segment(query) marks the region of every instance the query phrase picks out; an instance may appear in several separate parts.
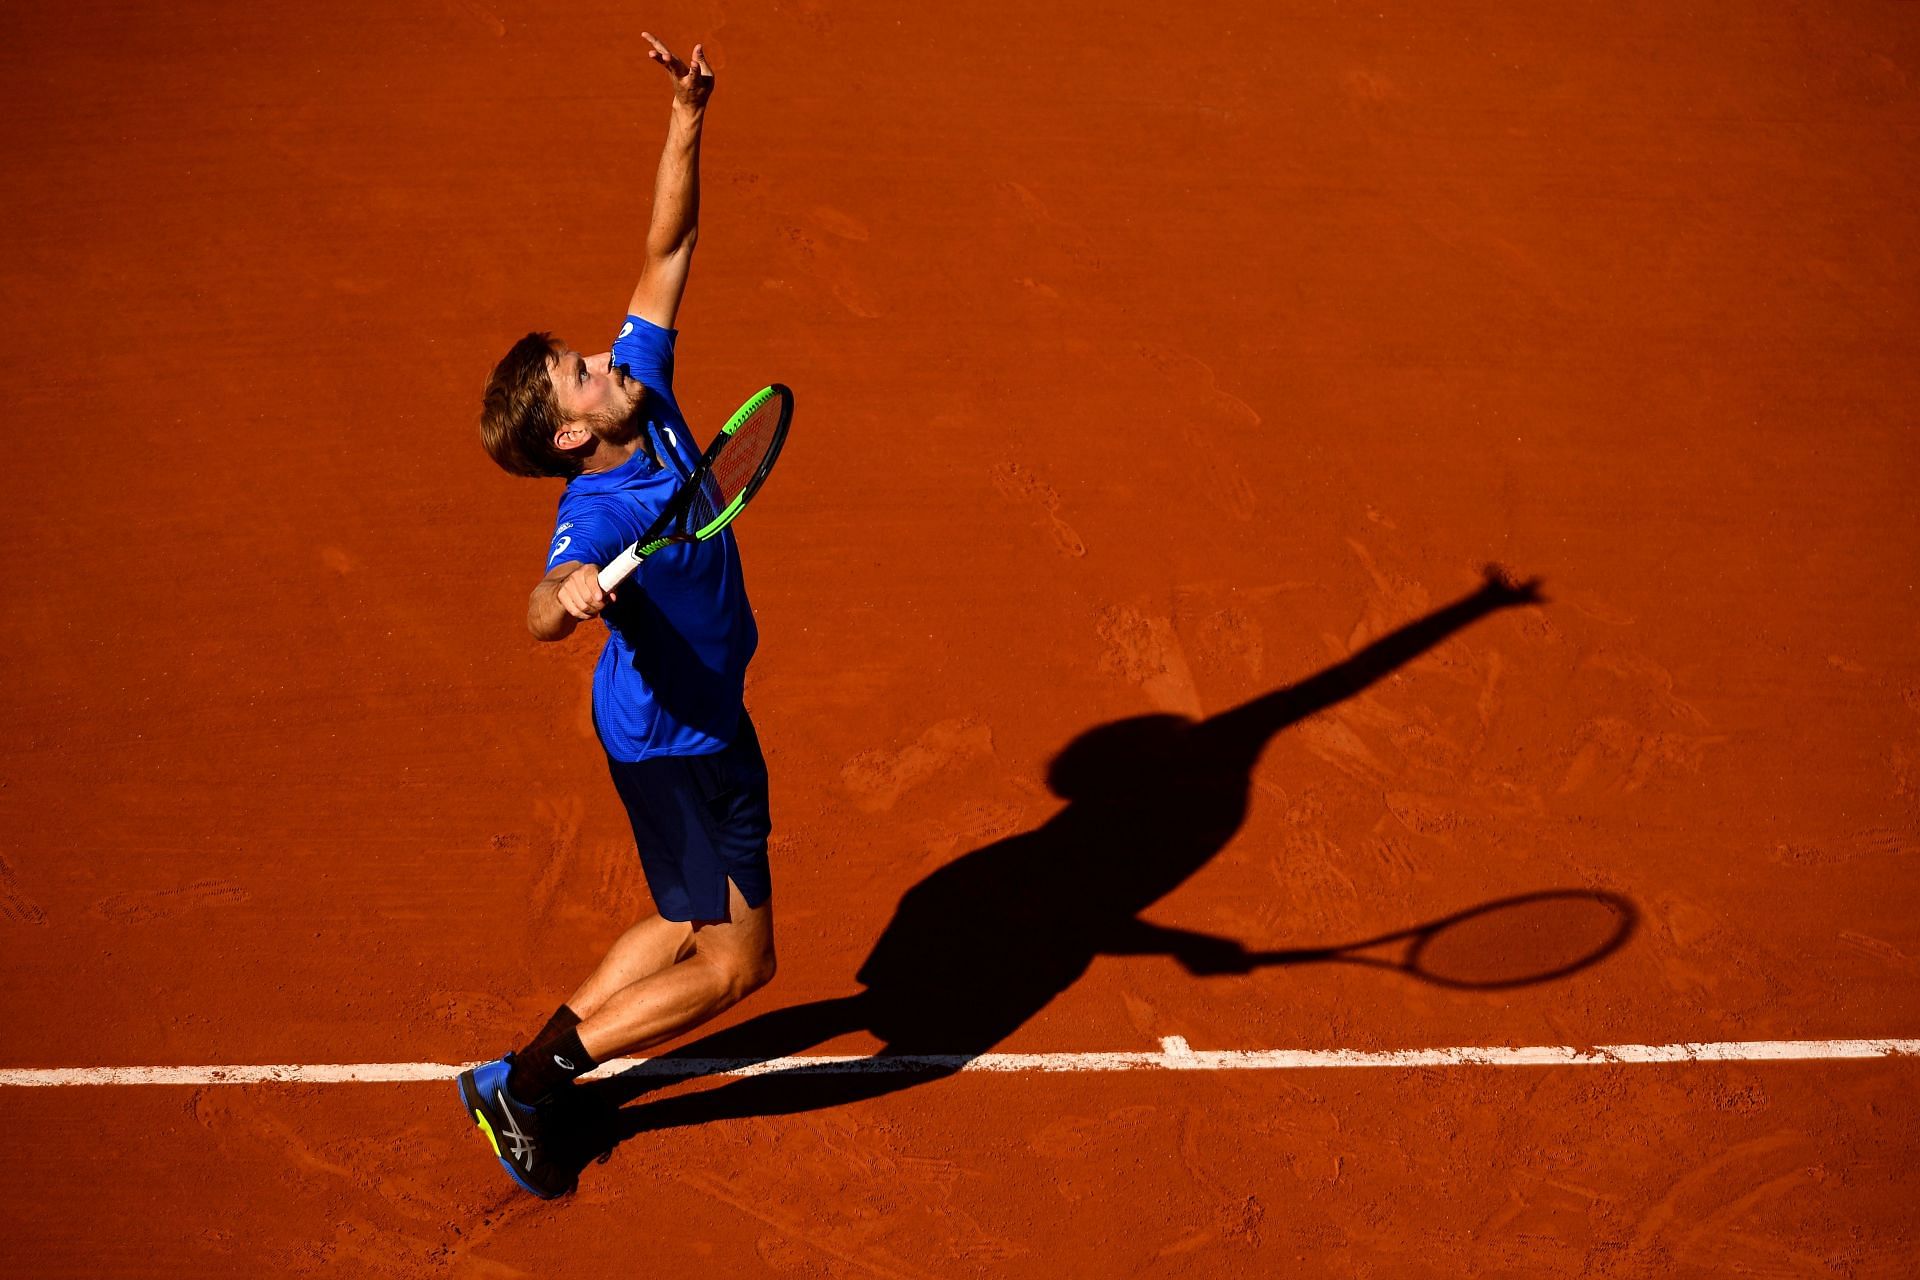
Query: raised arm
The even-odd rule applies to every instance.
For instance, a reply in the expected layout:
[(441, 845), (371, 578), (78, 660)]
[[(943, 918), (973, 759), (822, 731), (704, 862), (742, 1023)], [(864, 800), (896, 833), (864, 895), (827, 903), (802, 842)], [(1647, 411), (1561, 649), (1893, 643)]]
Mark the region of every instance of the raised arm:
[(694, 46), (691, 65), (681, 61), (650, 33), (641, 33), (653, 47), (648, 57), (662, 66), (674, 79), (674, 96), (668, 134), (658, 168), (641, 276), (629, 304), (629, 312), (664, 328), (672, 328), (684, 290), (697, 237), (699, 151), (705, 107), (715, 81), (700, 44)]
[(1341, 662), (1295, 684), (1275, 690), (1201, 722), (1196, 731), (1208, 751), (1225, 753), (1233, 768), (1250, 768), (1273, 736), (1287, 726), (1360, 693), (1478, 619), (1503, 608), (1542, 603), (1539, 578), (1516, 582), (1498, 565), (1488, 565), (1480, 590), (1376, 639)]

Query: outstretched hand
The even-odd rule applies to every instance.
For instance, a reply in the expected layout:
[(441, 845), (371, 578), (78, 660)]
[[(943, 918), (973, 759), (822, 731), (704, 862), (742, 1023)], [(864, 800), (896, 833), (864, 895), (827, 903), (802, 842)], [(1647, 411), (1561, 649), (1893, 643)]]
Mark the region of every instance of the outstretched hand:
[(1483, 583), (1482, 592), (1500, 606), (1509, 606), (1547, 603), (1546, 598), (1541, 591), (1542, 579), (1537, 576), (1523, 580), (1517, 578), (1505, 566), (1491, 562), (1483, 568)]
[(1212, 976), (1250, 973), (1253, 967), (1252, 958), (1238, 940), (1195, 934), (1182, 940), (1172, 955), (1193, 976)]
[(651, 33), (641, 32), (642, 36), (652, 47), (648, 57), (666, 69), (673, 78), (676, 104), (692, 108), (704, 107), (714, 85), (713, 73), (705, 58), (703, 45), (698, 43), (693, 48), (691, 64), (682, 61)]

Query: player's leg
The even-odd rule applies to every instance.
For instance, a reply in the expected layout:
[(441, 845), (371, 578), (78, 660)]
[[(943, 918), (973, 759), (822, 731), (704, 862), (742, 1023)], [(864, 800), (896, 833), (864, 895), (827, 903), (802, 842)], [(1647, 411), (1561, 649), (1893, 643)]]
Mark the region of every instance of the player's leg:
[(538, 1087), (528, 1074), (532, 1064), (539, 1063), (558, 1046), (570, 1044), (569, 1035), (585, 1017), (595, 1012), (610, 994), (692, 954), (692, 925), (655, 915), (632, 926), (617, 939), (589, 978), (512, 1057), (519, 1078), (510, 1080), (509, 1088), (523, 1091)]
[(668, 920), (656, 914), (630, 927), (615, 941), (595, 970), (567, 1001), (567, 1006), (581, 1019), (589, 1018), (616, 992), (642, 979), (664, 970), (693, 954), (694, 928), (689, 922)]
[[(614, 942), (589, 978), (560, 1006), (513, 1057), (520, 1064), (538, 1060), (605, 1001), (613, 992), (692, 954), (692, 926), (685, 922), (671, 921), (655, 915), (630, 927)], [(527, 1086), (523, 1070), (521, 1086)]]
[(729, 920), (694, 925), (691, 955), (680, 962), (635, 982), (610, 995), (577, 1029), (582, 1047), (595, 1062), (665, 1041), (691, 1030), (750, 994), (772, 978), (775, 968), (772, 897), (751, 908), (736, 885), (727, 882)]

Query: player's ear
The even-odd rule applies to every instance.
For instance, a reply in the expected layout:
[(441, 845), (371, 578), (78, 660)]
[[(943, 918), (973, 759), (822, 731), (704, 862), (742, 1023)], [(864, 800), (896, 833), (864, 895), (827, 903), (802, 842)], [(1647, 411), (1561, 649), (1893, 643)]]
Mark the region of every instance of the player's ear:
[(554, 447), (561, 452), (570, 452), (584, 445), (591, 437), (591, 432), (580, 420), (573, 420), (556, 429), (553, 439)]

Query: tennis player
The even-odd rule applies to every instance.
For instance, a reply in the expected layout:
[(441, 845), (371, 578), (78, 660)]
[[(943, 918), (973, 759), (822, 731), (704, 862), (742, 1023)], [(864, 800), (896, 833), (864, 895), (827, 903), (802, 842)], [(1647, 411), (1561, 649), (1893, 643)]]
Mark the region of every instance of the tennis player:
[(767, 769), (743, 700), (744, 675), (758, 640), (733, 533), (663, 548), (612, 593), (600, 589), (597, 571), (645, 532), (701, 458), (672, 390), (675, 320), (697, 239), (699, 147), (714, 77), (699, 44), (684, 63), (650, 34), (642, 33), (675, 88), (669, 130), (658, 170), (641, 274), (612, 351), (585, 356), (545, 333), (528, 334), (499, 363), (486, 387), (479, 431), (488, 454), (509, 473), (565, 478), (543, 577), (531, 594), (526, 624), (537, 639), (556, 642), (596, 617), (607, 627), (593, 682), (593, 715), (616, 790), (625, 804), (657, 913), (626, 929), (594, 971), (520, 1051), (461, 1074), (463, 1103), (511, 1175), (527, 1190), (549, 1199), (570, 1189), (563, 1104), (577, 1077), (610, 1057), (668, 1040), (711, 1018), (769, 981), (775, 968), (767, 839), (770, 828)]

